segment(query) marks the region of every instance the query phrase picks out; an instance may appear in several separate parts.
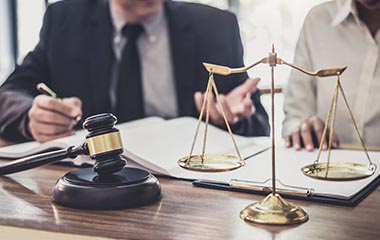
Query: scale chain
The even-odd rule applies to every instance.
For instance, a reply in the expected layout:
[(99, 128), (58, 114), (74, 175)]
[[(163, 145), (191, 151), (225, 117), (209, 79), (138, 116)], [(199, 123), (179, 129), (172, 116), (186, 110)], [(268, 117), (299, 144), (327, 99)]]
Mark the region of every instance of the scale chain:
[(350, 107), (349, 106), (348, 101), (346, 97), (342, 87), (341, 84), (340, 79), (338, 74), (338, 80), (337, 80), (339, 88), (342, 94), (344, 101), (345, 104), (352, 122), (354, 126), (357, 136), (360, 142), (368, 160), (370, 164), (370, 165), (374, 165), (371, 160), (366, 147), (364, 143), (363, 139), (360, 134), (359, 131), (358, 127), (355, 120), (352, 112)]
[[(207, 98), (204, 98), (204, 100), (202, 104), (202, 106), (198, 120), (196, 130), (193, 141), (191, 149), (187, 161), (188, 159), (187, 164), (189, 164), (195, 145), (199, 130), (201, 121), (202, 121), (204, 110), (206, 106)], [(206, 90), (206, 96), (209, 91), (210, 93), (211, 86), (211, 82), (210, 80), (213, 75), (213, 74), (211, 71), (209, 74), (209, 79)], [(202, 158), (203, 160), (203, 157)]]
[(219, 94), (215, 83), (214, 78), (211, 79), (212, 87), (216, 96), (217, 102), (221, 111), (224, 121), (228, 130), (229, 134), (231, 138), (235, 149), (240, 160), (240, 163), (242, 166), (245, 165), (245, 162), (241, 156), (240, 152), (238, 148), (234, 137), (232, 133), (232, 131), (228, 122), (220, 100)]

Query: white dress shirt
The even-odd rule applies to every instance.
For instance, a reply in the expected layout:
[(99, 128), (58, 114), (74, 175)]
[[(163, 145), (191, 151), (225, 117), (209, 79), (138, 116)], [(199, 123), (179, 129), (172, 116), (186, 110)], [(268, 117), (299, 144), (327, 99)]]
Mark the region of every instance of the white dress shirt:
[[(380, 31), (373, 37), (364, 22), (360, 20), (353, 0), (337, 0), (319, 5), (311, 10), (305, 20), (297, 46), (294, 63), (309, 70), (347, 66), (347, 70), (341, 75), (341, 82), (361, 134), (366, 144), (370, 146), (380, 146)], [(283, 126), (283, 137), (299, 129), (301, 121), (311, 116), (316, 115), (325, 121), (336, 82), (336, 77), (321, 78), (311, 77), (293, 69), (285, 94), (285, 118)], [(339, 96), (335, 127), (335, 131), (341, 143), (350, 144), (359, 144), (357, 137), (341, 95)]]
[[(178, 116), (177, 96), (175, 86), (171, 55), (170, 42), (167, 21), (164, 13), (164, 9), (158, 13), (152, 16), (141, 23), (144, 29), (144, 33), (137, 39), (137, 46), (140, 58), (141, 69), (143, 98), (144, 104), (145, 116), (158, 116), (167, 119), (173, 118)], [(126, 44), (127, 39), (121, 32), (123, 27), (127, 22), (119, 15), (111, 1), (109, 0), (111, 17), (114, 28), (114, 38), (113, 45), (116, 61), (120, 62), (122, 52)], [(110, 92), (111, 98), (111, 105), (116, 106), (117, 80), (118, 68), (114, 68), (113, 73)]]

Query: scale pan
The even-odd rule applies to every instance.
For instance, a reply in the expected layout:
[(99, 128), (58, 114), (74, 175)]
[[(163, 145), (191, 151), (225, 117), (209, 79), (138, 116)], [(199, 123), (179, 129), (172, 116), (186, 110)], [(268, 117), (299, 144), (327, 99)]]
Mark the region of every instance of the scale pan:
[(376, 169), (376, 165), (367, 165), (355, 163), (347, 162), (330, 162), (328, 166), (327, 163), (323, 163), (311, 164), (303, 167), (301, 170), (303, 174), (309, 177), (322, 180), (339, 181), (345, 181), (356, 180), (365, 178), (369, 177), (373, 175)]
[(244, 161), (240, 160), (238, 157), (230, 155), (216, 154), (205, 154), (202, 161), (201, 155), (191, 155), (189, 160), (189, 156), (184, 157), (178, 160), (178, 164), (183, 168), (194, 171), (203, 172), (219, 172), (230, 171), (239, 168), (244, 165)]

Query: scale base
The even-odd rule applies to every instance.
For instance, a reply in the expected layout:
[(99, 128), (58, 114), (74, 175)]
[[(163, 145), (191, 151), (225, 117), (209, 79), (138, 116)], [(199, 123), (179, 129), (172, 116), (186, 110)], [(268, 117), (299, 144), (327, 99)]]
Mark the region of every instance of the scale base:
[(81, 209), (107, 210), (116, 209), (123, 209), (141, 206), (155, 202), (161, 198), (161, 191), (158, 179), (148, 172), (137, 168), (125, 168), (109, 176), (101, 178), (90, 168), (67, 172), (63, 177), (59, 179), (53, 189), (53, 200), (57, 203), (69, 207)]
[(271, 193), (264, 199), (259, 202), (250, 205), (240, 212), (240, 216), (243, 220), (255, 223), (271, 225), (284, 225), (297, 224), (302, 223), (308, 220), (308, 214), (301, 208), (287, 201), (277, 194), (274, 195)]

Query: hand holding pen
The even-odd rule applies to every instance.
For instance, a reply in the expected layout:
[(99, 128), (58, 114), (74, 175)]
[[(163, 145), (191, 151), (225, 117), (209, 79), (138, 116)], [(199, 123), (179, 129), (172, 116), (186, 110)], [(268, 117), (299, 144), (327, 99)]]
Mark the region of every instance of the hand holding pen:
[(67, 98), (57, 98), (57, 95), (49, 88), (45, 84), (41, 83), (37, 85), (38, 92), (44, 93), (34, 98), (32, 106), (28, 113), (29, 121), (28, 128), (34, 139), (40, 142), (42, 142), (71, 135), (75, 133), (74, 127), (80, 119), (82, 115), (82, 103), (80, 99), (75, 97)]

